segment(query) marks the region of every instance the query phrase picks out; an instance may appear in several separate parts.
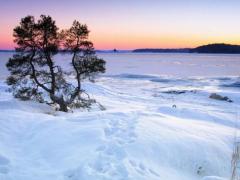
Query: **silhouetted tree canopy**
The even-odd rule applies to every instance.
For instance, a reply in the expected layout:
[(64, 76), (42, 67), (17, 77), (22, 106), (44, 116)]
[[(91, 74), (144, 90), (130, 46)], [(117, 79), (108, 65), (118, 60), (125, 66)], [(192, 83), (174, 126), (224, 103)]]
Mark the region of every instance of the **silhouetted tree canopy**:
[[(70, 107), (90, 107), (91, 104), (95, 102), (94, 100), (85, 95), (86, 93), (81, 87), (82, 80), (87, 78), (91, 80), (98, 74), (105, 72), (105, 61), (96, 57), (92, 41), (88, 41), (88, 37), (89, 31), (87, 26), (76, 21), (74, 21), (72, 26), (69, 29), (60, 31), (55, 22), (50, 16), (41, 15), (39, 20), (36, 22), (33, 16), (28, 16), (22, 19), (19, 25), (14, 30), (14, 41), (17, 45), (16, 52), (6, 65), (11, 74), (7, 79), (7, 83), (11, 86), (14, 96), (23, 100), (28, 100), (32, 99), (50, 104), (56, 104), (59, 106), (59, 110), (67, 112)], [(65, 50), (71, 53), (71, 58), (68, 60), (71, 62), (73, 73), (74, 71), (76, 83), (70, 83), (64, 70), (54, 62), (54, 56), (61, 50)]]

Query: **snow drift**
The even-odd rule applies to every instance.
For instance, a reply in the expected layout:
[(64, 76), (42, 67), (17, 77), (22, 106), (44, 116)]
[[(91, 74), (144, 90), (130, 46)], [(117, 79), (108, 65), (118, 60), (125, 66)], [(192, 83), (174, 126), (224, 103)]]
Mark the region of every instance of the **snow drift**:
[[(239, 117), (238, 111), (240, 103), (239, 78), (230, 76), (226, 77), (212, 77), (172, 78), (164, 76), (140, 74), (125, 74), (111, 75), (107, 74), (97, 80), (95, 84), (88, 82), (84, 82), (84, 88), (106, 108), (104, 112), (95, 107), (90, 111), (76, 110), (72, 113), (66, 113), (56, 112), (47, 105), (27, 101), (25, 102), (14, 99), (8, 91), (3, 79), (0, 83), (0, 180), (112, 180), (218, 180), (229, 179), (231, 172), (231, 159), (233, 148), (234, 136), (239, 133), (236, 129)], [(211, 93), (216, 93), (230, 98), (233, 102), (220, 101), (208, 98)]]

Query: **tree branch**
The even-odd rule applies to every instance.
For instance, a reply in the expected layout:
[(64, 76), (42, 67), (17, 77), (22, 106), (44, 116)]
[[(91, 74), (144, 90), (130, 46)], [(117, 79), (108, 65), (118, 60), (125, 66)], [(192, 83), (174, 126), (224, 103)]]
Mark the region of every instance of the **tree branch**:
[(33, 53), (30, 59), (30, 66), (31, 64), (32, 73), (34, 80), (38, 86), (42, 88), (48, 92), (50, 93), (50, 89), (49, 89), (45, 86), (39, 82), (36, 76), (36, 72), (35, 68), (33, 64), (33, 59), (35, 55), (35, 50), (33, 50)]

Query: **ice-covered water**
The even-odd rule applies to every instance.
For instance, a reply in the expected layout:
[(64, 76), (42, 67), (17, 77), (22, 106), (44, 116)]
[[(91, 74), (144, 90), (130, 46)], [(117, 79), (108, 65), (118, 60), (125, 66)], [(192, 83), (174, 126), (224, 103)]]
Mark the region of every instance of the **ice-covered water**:
[[(102, 58), (107, 61), (106, 70), (107, 68), (106, 75), (129, 74), (149, 74), (165, 76), (175, 76), (179, 77), (198, 76), (219, 76), (223, 77), (228, 76), (240, 76), (240, 55), (214, 54), (199, 54), (177, 53), (98, 53), (98, 56)], [(0, 65), (1, 69), (0, 76), (1, 78), (6, 71), (5, 65), (7, 59), (14, 53), (0, 53)], [(60, 54), (56, 56), (56, 61), (59, 63), (63, 63), (66, 68), (70, 62), (70, 55), (64, 55)]]
[(240, 74), (239, 67), (240, 69), (240, 55), (236, 55), (204, 54), (185, 54), (171, 53), (173, 54), (165, 53), (127, 53), (125, 54), (99, 54), (100, 57), (104, 58), (107, 62), (107, 74), (119, 74), (123, 73), (140, 74), (154, 74), (168, 76), (178, 76), (182, 77), (191, 76), (239, 76)]

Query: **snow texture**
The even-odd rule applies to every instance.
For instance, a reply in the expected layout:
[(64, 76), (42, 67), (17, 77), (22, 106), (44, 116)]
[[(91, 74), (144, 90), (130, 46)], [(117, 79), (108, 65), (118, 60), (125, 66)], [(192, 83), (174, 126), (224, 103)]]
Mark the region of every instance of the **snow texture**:
[[(97, 79), (96, 83), (84, 82), (84, 88), (105, 107), (106, 111), (101, 111), (97, 106), (90, 110), (75, 110), (71, 113), (56, 112), (47, 105), (29, 101), (24, 102), (13, 98), (4, 81), (7, 73), (4, 69), (1, 73), (0, 88), (0, 180), (7, 180), (146, 180), (224, 180), (229, 179), (231, 172), (231, 159), (233, 148), (234, 137), (237, 133), (240, 103), (239, 78), (227, 73), (220, 77), (214, 76), (182, 77), (178, 76), (148, 75), (153, 73), (125, 73), (120, 70), (116, 73), (107, 72), (107, 74)], [(230, 98), (233, 102), (220, 101), (208, 98), (211, 93), (216, 93)], [(124, 55), (115, 55), (111, 54), (107, 57), (120, 58)], [(138, 62), (134, 62), (137, 67)], [(149, 57), (151, 61), (155, 60)]]

